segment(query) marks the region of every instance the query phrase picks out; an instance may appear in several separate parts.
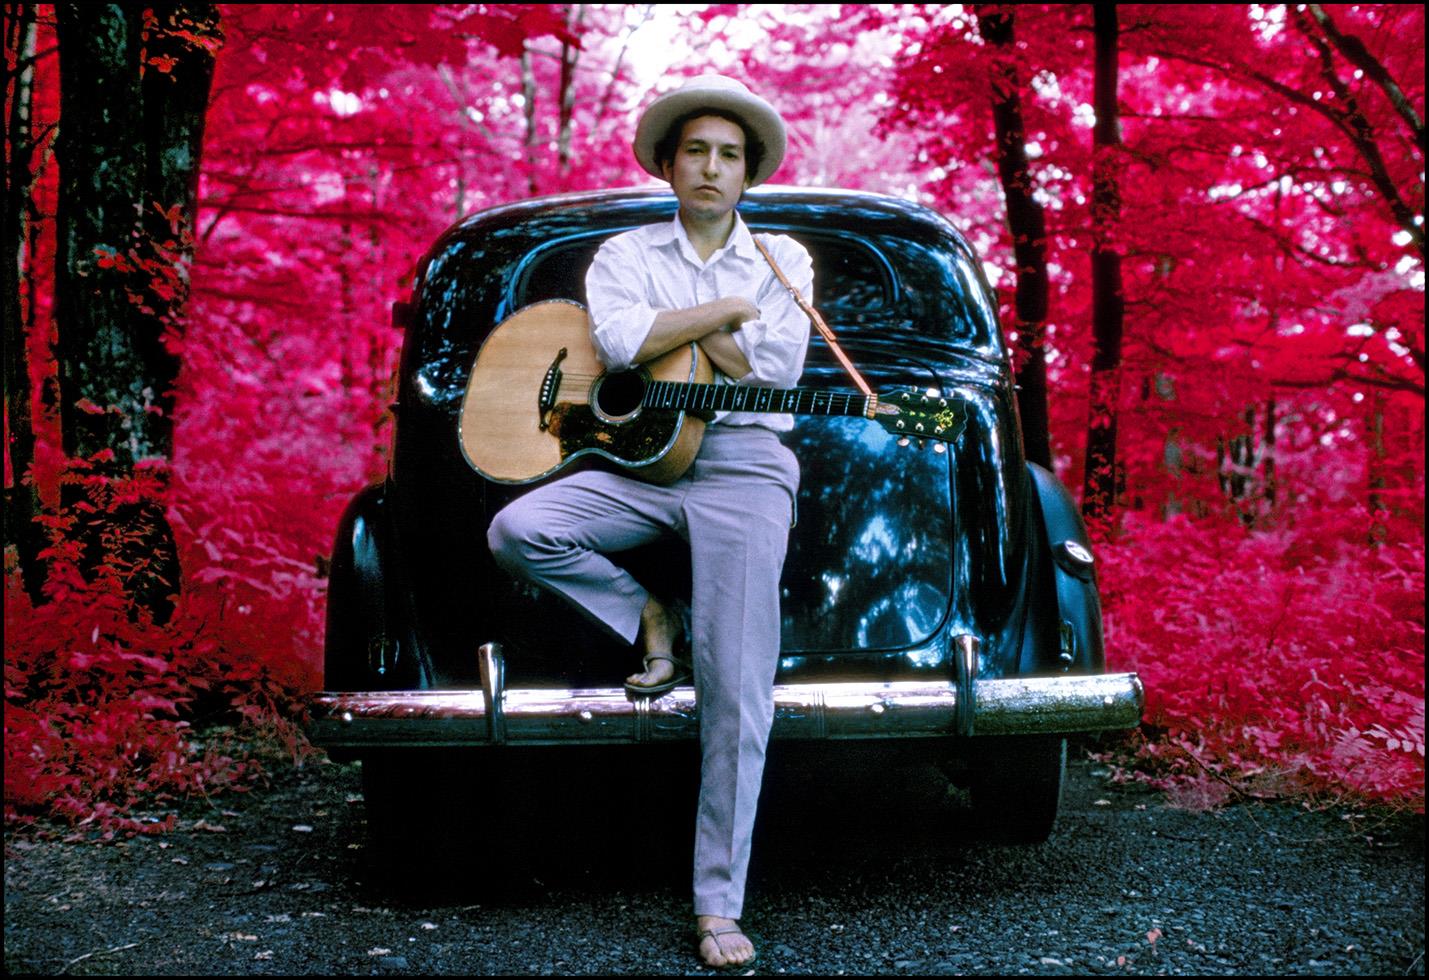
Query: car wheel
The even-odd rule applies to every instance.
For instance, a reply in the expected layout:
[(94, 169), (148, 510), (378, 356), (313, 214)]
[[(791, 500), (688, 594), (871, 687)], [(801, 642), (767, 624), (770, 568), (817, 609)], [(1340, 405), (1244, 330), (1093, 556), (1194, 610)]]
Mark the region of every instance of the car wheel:
[(1066, 771), (1066, 738), (1046, 736), (977, 737), (972, 757), (969, 783), (975, 822), (982, 838), (1005, 843), (1035, 844), (1047, 841), (1056, 818)]

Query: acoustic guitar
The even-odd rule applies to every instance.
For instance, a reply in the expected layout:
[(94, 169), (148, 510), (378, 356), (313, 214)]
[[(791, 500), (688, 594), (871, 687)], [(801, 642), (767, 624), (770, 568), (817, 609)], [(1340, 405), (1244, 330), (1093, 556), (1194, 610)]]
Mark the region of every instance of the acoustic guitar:
[(625, 372), (606, 372), (591, 344), (587, 312), (579, 303), (555, 299), (527, 306), (495, 327), (482, 345), (472, 369), (462, 404), (459, 440), (468, 463), (486, 479), (505, 484), (528, 484), (582, 463), (603, 462), (650, 483), (669, 484), (681, 476), (697, 455), (707, 420), (722, 411), (865, 417), (898, 436), (952, 442), (965, 427), (966, 409), (959, 401), (911, 386), (889, 388), (871, 396), (804, 388), (782, 389), (714, 382), (713, 369), (696, 343), (683, 346)]

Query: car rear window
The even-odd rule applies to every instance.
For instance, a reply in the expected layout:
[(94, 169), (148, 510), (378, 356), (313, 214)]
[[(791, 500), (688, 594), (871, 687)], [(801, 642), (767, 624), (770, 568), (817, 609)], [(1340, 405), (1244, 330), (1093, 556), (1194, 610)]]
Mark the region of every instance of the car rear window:
[[(899, 282), (887, 260), (867, 244), (853, 239), (806, 233), (794, 233), (794, 237), (810, 251), (815, 270), (814, 305), (824, 314), (835, 310), (862, 313), (882, 312), (894, 306), (899, 294)], [(558, 242), (534, 253), (516, 276), (510, 304), (513, 309), (549, 299), (573, 298), (585, 303), (584, 277), (597, 249), (610, 235), (604, 233), (581, 239)]]

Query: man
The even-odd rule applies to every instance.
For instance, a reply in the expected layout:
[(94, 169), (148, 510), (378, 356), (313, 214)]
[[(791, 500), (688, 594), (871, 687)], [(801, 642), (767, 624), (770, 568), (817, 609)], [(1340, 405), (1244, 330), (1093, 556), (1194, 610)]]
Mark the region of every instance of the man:
[[(687, 474), (665, 487), (602, 471), (584, 471), (539, 488), (508, 505), (493, 521), (488, 542), (501, 565), (566, 597), (607, 629), (642, 648), (645, 670), (626, 679), (632, 697), (660, 696), (682, 680), (682, 620), (601, 553), (634, 547), (668, 531), (684, 536), (691, 548), (693, 667), (701, 726), (702, 765), (694, 866), (694, 908), (701, 958), (712, 967), (752, 962), (756, 950), (739, 928), (752, 831), (773, 711), (772, 689), (780, 642), (779, 584), (799, 478), (797, 462), (776, 436), (793, 425), (789, 415), (726, 412), (715, 417)], [(784, 122), (774, 108), (733, 79), (704, 75), (657, 99), (641, 115), (633, 148), (643, 168), (669, 182), (680, 205), (674, 220), (614, 236), (597, 253), (586, 279), (593, 344), (607, 369), (625, 369), (693, 341), (728, 383), (794, 386), (802, 370), (810, 323), (760, 252), (735, 209), (745, 189), (768, 179), (782, 160), (786, 141)], [(804, 247), (784, 236), (760, 236), (776, 262), (807, 299), (812, 293), (812, 265)]]

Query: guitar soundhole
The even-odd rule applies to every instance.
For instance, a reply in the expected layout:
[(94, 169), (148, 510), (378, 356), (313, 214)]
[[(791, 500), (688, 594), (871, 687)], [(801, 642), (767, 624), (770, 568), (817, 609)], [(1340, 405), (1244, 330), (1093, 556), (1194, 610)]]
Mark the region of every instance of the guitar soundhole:
[(604, 374), (596, 383), (591, 393), (591, 407), (597, 417), (609, 423), (619, 423), (627, 421), (639, 413), (647, 384), (647, 374), (643, 369)]

